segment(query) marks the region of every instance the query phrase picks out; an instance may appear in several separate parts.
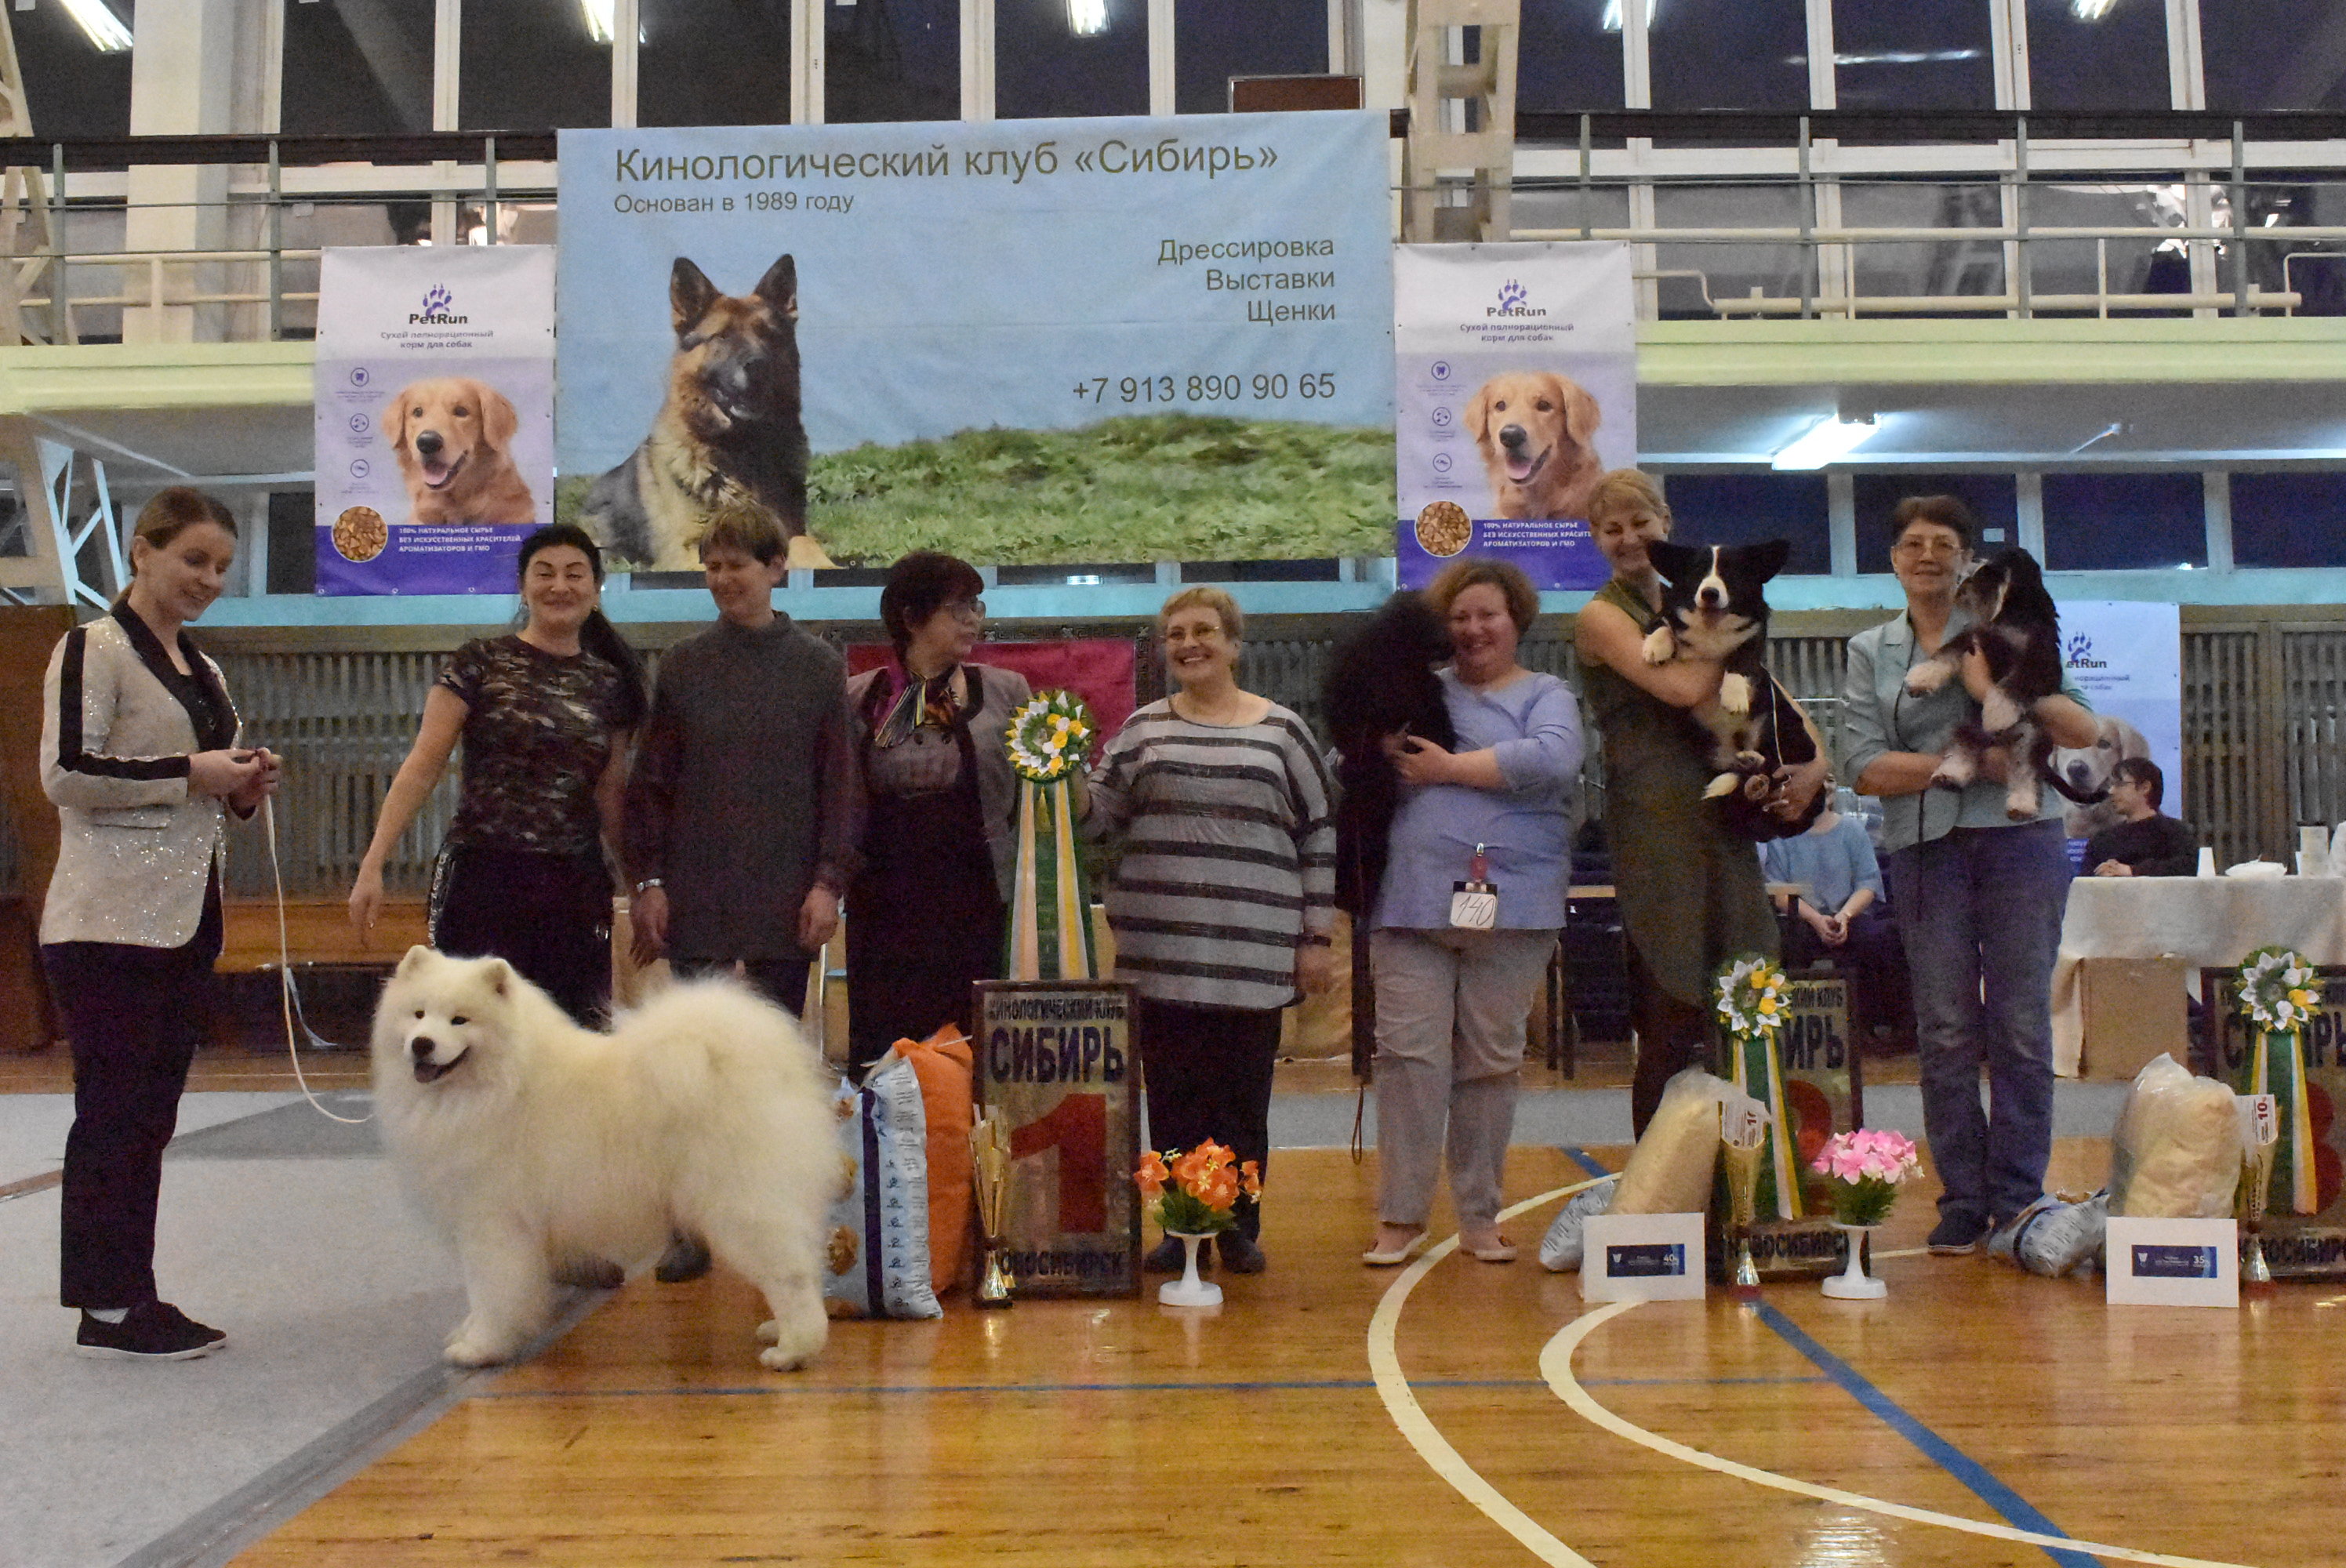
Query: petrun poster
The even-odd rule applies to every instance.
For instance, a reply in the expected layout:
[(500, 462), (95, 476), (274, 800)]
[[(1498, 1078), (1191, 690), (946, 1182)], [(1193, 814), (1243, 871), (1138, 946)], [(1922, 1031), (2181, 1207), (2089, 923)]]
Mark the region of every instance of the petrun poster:
[[(2148, 758), (2162, 770), (2164, 815), (2186, 816), (2181, 751), (2181, 649), (2178, 606), (2173, 604), (2116, 601), (2064, 601), (2059, 606), (2065, 669), (2095, 710), (2101, 738), (2094, 748), (2056, 751), (2052, 763), (2076, 792), (2091, 796), (2106, 788), (2112, 768), (2125, 758)], [(2120, 820), (2106, 799), (2091, 804), (2064, 804), (2066, 836), (2082, 840)]]
[(1588, 493), (1603, 472), (1636, 463), (1636, 341), (1629, 249), (1614, 241), (1401, 246), (1395, 257), (1395, 457), (1399, 521), (1394, 545), (1402, 587), (1423, 587), (1454, 556), (1469, 554), (1512, 560), (1543, 590), (1595, 589), (1608, 576), (1585, 524)]
[(555, 260), (549, 247), (329, 249), (322, 255), (313, 404), (317, 592), (322, 595), (511, 593), (519, 539), (554, 516), (553, 361)]
[(883, 565), (917, 547), (1005, 565), (1382, 554), (1392, 522), (1388, 117), (1363, 111), (965, 123), (562, 131), (559, 413), (562, 510), (640, 570), (693, 570), (699, 533), (719, 506), (760, 506), (780, 519), (795, 565)]

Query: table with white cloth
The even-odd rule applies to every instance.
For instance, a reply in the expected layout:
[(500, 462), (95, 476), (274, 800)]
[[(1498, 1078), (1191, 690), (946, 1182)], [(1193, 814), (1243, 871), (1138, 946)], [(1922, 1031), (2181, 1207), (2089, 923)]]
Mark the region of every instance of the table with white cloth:
[(2192, 970), (2236, 964), (2261, 946), (2289, 947), (2317, 965), (2346, 962), (2346, 877), (2080, 877), (2071, 885), (2052, 983), (2054, 1058), (2057, 1074), (2075, 1077), (2079, 1070), (2083, 1034), (2079, 964), (2097, 958), (2180, 959)]

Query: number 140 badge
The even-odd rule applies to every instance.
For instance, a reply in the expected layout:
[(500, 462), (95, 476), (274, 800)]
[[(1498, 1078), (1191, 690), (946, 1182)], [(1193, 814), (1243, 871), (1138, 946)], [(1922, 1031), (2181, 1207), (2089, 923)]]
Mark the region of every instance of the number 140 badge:
[(1490, 881), (1484, 845), (1478, 843), (1469, 861), (1468, 879), (1454, 883), (1450, 920), (1452, 928), (1486, 932), (1495, 928), (1498, 897), (1496, 886)]

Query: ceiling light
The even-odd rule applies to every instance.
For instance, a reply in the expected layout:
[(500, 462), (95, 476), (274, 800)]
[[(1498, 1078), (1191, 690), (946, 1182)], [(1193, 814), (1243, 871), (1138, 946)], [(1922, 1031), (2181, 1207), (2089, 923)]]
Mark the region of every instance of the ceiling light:
[(1107, 0), (1067, 0), (1069, 25), (1072, 32), (1078, 36), (1095, 36), (1107, 32), (1108, 25)]
[[(1623, 14), (1624, 0), (1606, 0), (1600, 17), (1600, 25), (1603, 31), (1618, 33), (1624, 26)], [(1644, 0), (1644, 24), (1646, 31), (1650, 32), (1654, 25), (1660, 0)]]
[(615, 39), (615, 18), (616, 0), (580, 0), (582, 15), (592, 42), (600, 45), (610, 45)]
[(2117, 0), (2071, 0), (2071, 9), (2074, 16), (2078, 20), (2086, 22), (2097, 22), (2104, 19), (2115, 9)]
[(1851, 452), (1875, 434), (1878, 427), (1872, 415), (1857, 420), (1844, 420), (1836, 416), (1823, 419), (1774, 453), (1770, 466), (1777, 470), (1813, 470), (1822, 468)]
[(133, 45), (133, 36), (103, 0), (63, 0), (64, 6), (93, 46), (101, 53), (116, 53), (130, 50)]

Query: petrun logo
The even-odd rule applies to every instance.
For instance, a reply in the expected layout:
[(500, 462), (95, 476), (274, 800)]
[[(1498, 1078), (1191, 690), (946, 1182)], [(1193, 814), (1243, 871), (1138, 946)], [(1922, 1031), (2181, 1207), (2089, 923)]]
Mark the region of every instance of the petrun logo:
[(2098, 669), (2107, 667), (2107, 662), (2092, 657), (2093, 647), (2090, 636), (2079, 631), (2068, 637), (2065, 661), (2068, 667), (2075, 668)]
[(1500, 286), (1497, 307), (1486, 309), (1486, 316), (1506, 318), (1528, 318), (1545, 317), (1546, 310), (1527, 308), (1528, 292), (1516, 280), (1507, 280)]
[(468, 317), (448, 313), (453, 302), (453, 295), (442, 285), (434, 284), (423, 297), (422, 311), (409, 316), (410, 325), (430, 325), (438, 326), (468, 324)]

